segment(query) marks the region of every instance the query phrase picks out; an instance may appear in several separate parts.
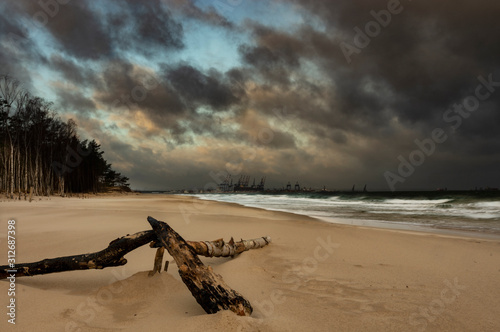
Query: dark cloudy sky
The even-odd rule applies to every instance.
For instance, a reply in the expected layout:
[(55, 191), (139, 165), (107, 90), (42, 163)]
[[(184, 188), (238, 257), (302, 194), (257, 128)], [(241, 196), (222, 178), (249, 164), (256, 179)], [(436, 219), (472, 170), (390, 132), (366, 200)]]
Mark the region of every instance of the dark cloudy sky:
[(288, 181), (297, 181), (306, 186), (345, 189), (366, 184), (371, 190), (495, 187), (500, 187), (500, 31), (498, 23), (500, 2), (488, 0), (464, 1), (409, 1), (339, 0), (335, 1), (165, 0), (88, 1), (64, 0), (7, 0), (0, 3), (0, 72), (16, 77), (34, 94), (54, 102), (54, 107), (64, 119), (75, 118), (82, 138), (95, 138), (102, 146), (106, 158), (117, 170), (130, 177), (133, 189), (203, 188), (229, 172), (236, 178), (241, 174), (267, 178), (267, 187), (281, 187)]

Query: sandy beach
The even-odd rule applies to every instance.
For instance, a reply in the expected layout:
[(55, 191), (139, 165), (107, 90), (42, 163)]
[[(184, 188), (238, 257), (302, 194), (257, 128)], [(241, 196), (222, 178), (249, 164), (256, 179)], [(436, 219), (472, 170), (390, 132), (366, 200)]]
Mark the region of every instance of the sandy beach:
[(7, 264), (7, 220), (16, 220), (16, 263), (32, 262), (48, 258), (98, 251), (120, 236), (150, 229), (146, 219), (148, 215), (168, 223), (187, 240), (248, 239), (269, 235), (273, 242), (265, 248), (245, 252), (234, 258), (202, 258), (203, 262), (213, 267), (214, 271), (222, 275), (227, 284), (239, 292), (251, 302), (254, 312), (251, 317), (240, 317), (229, 311), (207, 316), (180, 279), (173, 259), (166, 252), (165, 259), (170, 261), (169, 271), (150, 277), (146, 274), (152, 269), (155, 250), (146, 245), (128, 254), (126, 265), (98, 270), (76, 271), (20, 278), (15, 280), (16, 325), (8, 323), (9, 281), (0, 281), (0, 295), (3, 311), (0, 322), (1, 331), (233, 331), (500, 331), (500, 240), (371, 228), (325, 223), (303, 216), (243, 207), (233, 204), (204, 201), (182, 196), (129, 194), (122, 196), (107, 196), (86, 198), (38, 198), (31, 203), (24, 201), (0, 201), (0, 265)]

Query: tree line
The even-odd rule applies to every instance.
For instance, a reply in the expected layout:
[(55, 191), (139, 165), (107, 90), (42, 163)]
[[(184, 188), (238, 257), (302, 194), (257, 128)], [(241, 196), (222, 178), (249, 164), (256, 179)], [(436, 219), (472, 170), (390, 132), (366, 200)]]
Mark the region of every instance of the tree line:
[(111, 166), (103, 157), (104, 152), (95, 140), (80, 140), (77, 134), (77, 123), (71, 119), (66, 122), (62, 121), (58, 115), (52, 108), (52, 104), (42, 98), (30, 95), (27, 91), (23, 90), (17, 81), (7, 76), (0, 76), (0, 191), (6, 193), (12, 197), (16, 194), (27, 193), (31, 191), (36, 195), (48, 195), (55, 194), (64, 195), (68, 193), (96, 193), (117, 186), (125, 190), (129, 190), (128, 178), (113, 170)]

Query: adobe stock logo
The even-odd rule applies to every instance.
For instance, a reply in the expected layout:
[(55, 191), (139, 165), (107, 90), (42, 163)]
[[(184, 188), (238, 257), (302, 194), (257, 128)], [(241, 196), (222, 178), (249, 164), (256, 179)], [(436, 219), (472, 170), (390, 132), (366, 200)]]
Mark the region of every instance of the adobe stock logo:
[(43, 10), (36, 12), (32, 17), (35, 22), (39, 27), (43, 27), (49, 23), (50, 18), (53, 18), (59, 13), (60, 5), (64, 5), (68, 4), (71, 0), (39, 0), (38, 3)]
[(346, 42), (340, 42), (340, 48), (348, 64), (352, 63), (352, 54), (360, 54), (362, 49), (366, 48), (370, 43), (372, 38), (376, 37), (381, 33), (382, 29), (387, 27), (391, 23), (393, 14), (394, 15), (400, 14), (404, 9), (399, 0), (389, 0), (387, 3), (387, 10), (383, 9), (377, 12), (373, 10), (369, 11), (374, 20), (368, 21), (364, 27), (364, 31), (357, 26), (353, 28), (355, 35), (353, 39), (353, 45)]
[[(43, 29), (55, 16), (59, 14), (61, 7), (68, 4), (71, 0), (38, 0), (38, 5), (41, 9), (34, 13), (29, 21), (34, 29)], [(8, 33), (6, 38), (10, 47), (20, 50), (24, 49), (29, 41), (29, 37), (24, 37), (30, 35), (27, 27), (23, 27), (21, 35), (11, 32)]]
[[(414, 142), (417, 148), (410, 152), (407, 158), (400, 155), (397, 158), (399, 163), (396, 174), (390, 171), (383, 172), (384, 177), (391, 191), (394, 191), (396, 184), (405, 182), (407, 178), (414, 174), (416, 167), (420, 166), (425, 162), (426, 158), (431, 156), (436, 150), (437, 145), (446, 142), (449, 137), (442, 128), (435, 128), (431, 133), (430, 137), (420, 140), (415, 138)], [(486, 79), (482, 76), (477, 77), (479, 83), (476, 87), (473, 94), (465, 97), (461, 103), (455, 103), (451, 108), (444, 112), (443, 117), (444, 122), (451, 125), (452, 132), (457, 130), (462, 124), (464, 119), (469, 118), (475, 111), (479, 109), (481, 103), (490, 98), (491, 96), (500, 85), (500, 81), (494, 81), (492, 72)]]
[(413, 326), (418, 328), (418, 331), (423, 332), (429, 324), (431, 324), (453, 304), (467, 287), (458, 283), (458, 277), (454, 277), (453, 281), (444, 280), (445, 287), (440, 291), (440, 296), (433, 299), (426, 307), (419, 306), (418, 311), (413, 313), (409, 316), (409, 323)]

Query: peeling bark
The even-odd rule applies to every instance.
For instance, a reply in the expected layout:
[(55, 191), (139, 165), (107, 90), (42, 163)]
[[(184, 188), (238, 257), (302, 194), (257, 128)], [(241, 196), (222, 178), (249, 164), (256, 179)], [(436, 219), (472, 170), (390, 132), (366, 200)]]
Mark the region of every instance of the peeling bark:
[(261, 248), (265, 246), (271, 242), (271, 238), (268, 236), (250, 240), (242, 240), (235, 243), (232, 237), (229, 242), (225, 243), (223, 239), (219, 239), (214, 241), (186, 241), (195, 251), (199, 255), (210, 257), (233, 257), (236, 255), (248, 250)]

